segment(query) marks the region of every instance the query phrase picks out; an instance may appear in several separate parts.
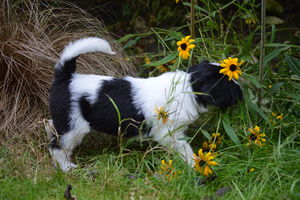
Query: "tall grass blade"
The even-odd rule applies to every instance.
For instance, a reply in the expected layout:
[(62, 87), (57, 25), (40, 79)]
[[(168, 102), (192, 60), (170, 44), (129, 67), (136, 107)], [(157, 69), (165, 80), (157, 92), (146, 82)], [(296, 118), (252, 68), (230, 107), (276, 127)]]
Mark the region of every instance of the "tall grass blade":
[(225, 131), (227, 134), (236, 145), (241, 145), (241, 143), (234, 130), (232, 126), (231, 127), (231, 122), (228, 114), (226, 113), (227, 114), (222, 114), (222, 120), (223, 126), (225, 130)]

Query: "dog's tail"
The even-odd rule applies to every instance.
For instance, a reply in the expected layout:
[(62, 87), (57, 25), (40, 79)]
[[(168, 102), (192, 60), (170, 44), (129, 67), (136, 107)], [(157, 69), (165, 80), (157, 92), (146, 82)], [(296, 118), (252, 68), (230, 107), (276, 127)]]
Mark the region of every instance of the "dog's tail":
[(83, 38), (70, 43), (65, 47), (62, 53), (58, 62), (56, 63), (55, 68), (55, 72), (57, 72), (55, 76), (64, 75), (70, 75), (75, 72), (76, 68), (76, 58), (80, 55), (85, 53), (94, 52), (100, 52), (108, 54), (115, 54), (115, 53), (111, 48), (109, 44), (106, 40), (100, 38), (94, 37), (86, 37), (88, 38)]

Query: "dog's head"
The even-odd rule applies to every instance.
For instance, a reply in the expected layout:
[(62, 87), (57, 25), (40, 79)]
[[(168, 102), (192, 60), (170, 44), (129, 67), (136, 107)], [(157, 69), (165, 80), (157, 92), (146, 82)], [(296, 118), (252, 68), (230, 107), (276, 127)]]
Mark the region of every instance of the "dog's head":
[(234, 80), (229, 81), (227, 76), (219, 73), (219, 72), (222, 67), (217, 64), (210, 63), (205, 61), (197, 65), (190, 67), (188, 71), (191, 75), (191, 82), (193, 90), (197, 97), (197, 101), (205, 105), (208, 104), (214, 105), (223, 108), (228, 107), (232, 105), (237, 104), (237, 102), (243, 98), (243, 94), (240, 85)]

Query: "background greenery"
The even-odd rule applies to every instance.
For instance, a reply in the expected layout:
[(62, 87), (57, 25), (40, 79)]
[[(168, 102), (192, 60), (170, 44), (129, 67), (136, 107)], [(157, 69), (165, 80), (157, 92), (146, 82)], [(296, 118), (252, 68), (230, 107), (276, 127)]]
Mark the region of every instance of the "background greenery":
[[(263, 80), (259, 81), (259, 65), (261, 38), (260, 14), (261, 2), (256, 0), (230, 1), (217, 1), (203, 0), (195, 1), (194, 12), (194, 23), (191, 23), (191, 1), (181, 1), (177, 4), (173, 0), (165, 1), (158, 0), (146, 1), (137, 0), (129, 1), (72, 1), (76, 6), (68, 2), (52, 1), (12, 1), (4, 0), (1, 5), (0, 58), (1, 69), (0, 74), (1, 87), (0, 110), (1, 121), (0, 128), (1, 138), (0, 145), (0, 199), (64, 199), (63, 195), (68, 184), (73, 185), (72, 193), (79, 199), (263, 199), (300, 199), (300, 150), (299, 145), (300, 111), (299, 10), (299, 1), (267, 1), (266, 39), (263, 75)], [(243, 74), (239, 80), (244, 92), (244, 100), (238, 105), (226, 110), (214, 110), (202, 116), (188, 130), (186, 139), (190, 140), (195, 152), (209, 139), (211, 133), (220, 132), (224, 139), (217, 149), (218, 154), (216, 160), (219, 164), (213, 168), (215, 173), (207, 178), (202, 176), (184, 163), (179, 156), (149, 141), (136, 141), (130, 140), (119, 143), (116, 138), (97, 133), (90, 134), (74, 154), (74, 160), (81, 166), (68, 174), (52, 167), (47, 148), (48, 141), (44, 129), (43, 118), (49, 118), (47, 107), (47, 90), (51, 81), (52, 69), (62, 47), (71, 40), (90, 35), (96, 35), (110, 40), (119, 54), (118, 59), (105, 56), (99, 64), (99, 57), (94, 55), (83, 56), (79, 61), (79, 69), (83, 72), (118, 76), (129, 75), (144, 77), (155, 76), (162, 73), (157, 67), (175, 59), (175, 63), (169, 65), (169, 70), (185, 70), (194, 63), (206, 60), (217, 62), (229, 56), (236, 57), (246, 62), (241, 66)], [(186, 35), (191, 35), (191, 26), (195, 27), (196, 46), (193, 50), (194, 59), (182, 61), (178, 58), (176, 42)], [(248, 145), (249, 128), (253, 128), (257, 124), (267, 136), (267, 141), (265, 146)], [(159, 172), (162, 159), (173, 160), (174, 171), (180, 172), (171, 182)], [(284, 115), (282, 120), (272, 116), (272, 112)], [(145, 57), (150, 58), (150, 65), (144, 62)], [(252, 19), (252, 23), (247, 24), (245, 19)], [(258, 99), (258, 90), (262, 98)], [(254, 167), (253, 173), (248, 171)]]

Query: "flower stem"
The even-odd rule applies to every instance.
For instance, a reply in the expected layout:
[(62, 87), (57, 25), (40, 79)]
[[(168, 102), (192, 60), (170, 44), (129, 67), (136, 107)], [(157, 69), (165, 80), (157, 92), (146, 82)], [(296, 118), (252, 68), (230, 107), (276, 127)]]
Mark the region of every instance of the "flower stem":
[[(264, 65), (265, 47), (265, 24), (266, 6), (266, 0), (261, 0), (261, 39), (260, 56), (259, 74), (259, 81), (261, 85), (263, 81), (263, 69)], [(262, 92), (260, 88), (259, 87), (257, 91), (258, 101), (261, 106), (261, 100), (262, 94), (261, 94)]]
[[(191, 15), (191, 38), (194, 39), (195, 39), (195, 15), (194, 6), (195, 8), (194, 2), (196, 1), (192, 0), (191, 1), (190, 13)], [(195, 58), (194, 54), (190, 55), (192, 56), (192, 65), (195, 65)]]

